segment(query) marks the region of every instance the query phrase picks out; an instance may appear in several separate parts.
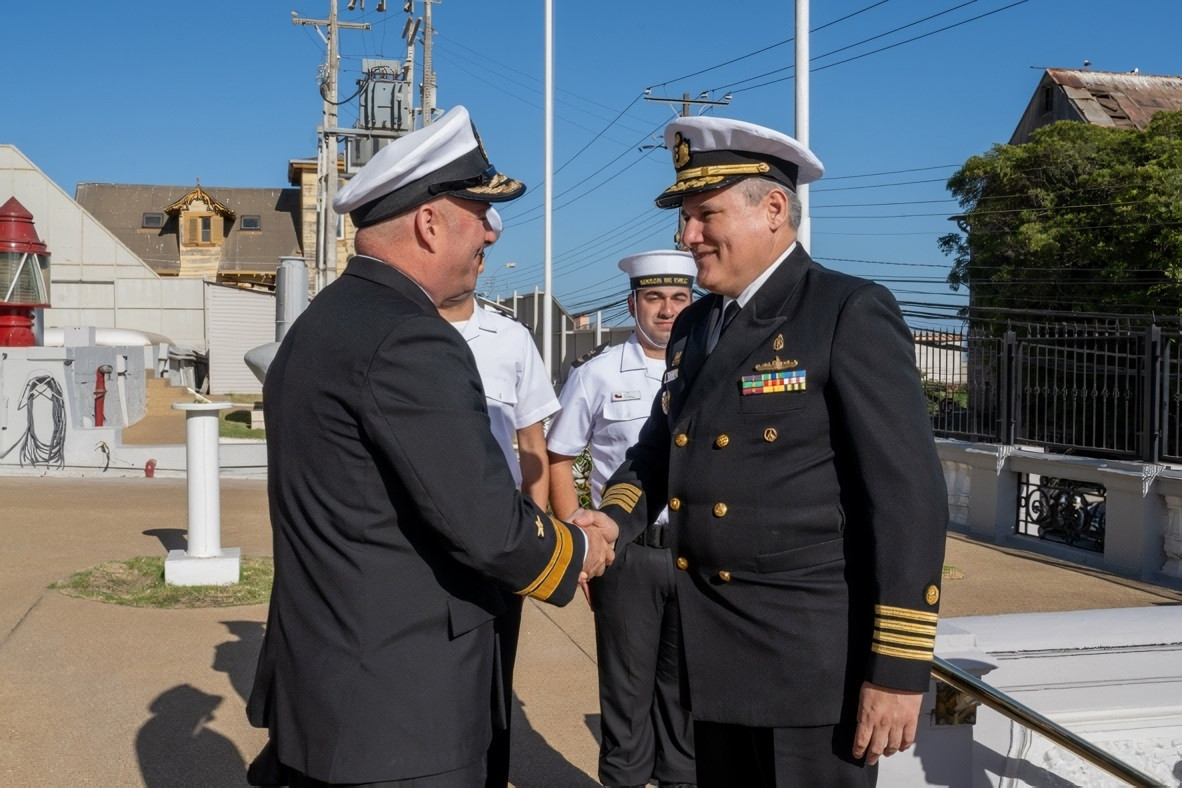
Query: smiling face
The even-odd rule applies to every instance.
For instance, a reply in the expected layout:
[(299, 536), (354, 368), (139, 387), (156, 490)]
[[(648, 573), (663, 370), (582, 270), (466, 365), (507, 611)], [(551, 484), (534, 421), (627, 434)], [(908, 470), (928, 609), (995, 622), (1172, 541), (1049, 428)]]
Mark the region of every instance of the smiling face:
[(682, 242), (693, 255), (698, 272), (697, 282), (708, 291), (736, 298), (795, 240), (796, 234), (787, 221), (789, 198), (782, 190), (772, 189), (757, 199), (751, 199), (749, 190), (741, 182), (723, 188), (687, 195), (682, 202), (681, 215), (685, 223), (682, 233)]
[(687, 287), (666, 286), (645, 288), (630, 294), (628, 298), (629, 311), (636, 321), (638, 338), (647, 355), (662, 357), (664, 349), (668, 343), (675, 318), (692, 300), (691, 290)]
[(441, 296), (440, 301), (449, 303), (469, 298), (475, 290), (486, 248), (497, 239), (487, 219), (488, 203), (462, 199), (448, 196), (436, 201), (442, 221), (443, 234), (437, 263), (438, 269), (432, 274), (438, 290), (427, 288), (429, 292), (436, 292)]

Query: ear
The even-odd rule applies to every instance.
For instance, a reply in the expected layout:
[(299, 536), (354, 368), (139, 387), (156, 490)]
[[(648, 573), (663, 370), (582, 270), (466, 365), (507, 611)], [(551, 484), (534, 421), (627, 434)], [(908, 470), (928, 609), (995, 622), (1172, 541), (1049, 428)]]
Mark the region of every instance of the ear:
[(635, 303), (635, 293), (633, 290), (627, 297), (627, 304), (630, 317), (635, 320), (636, 316)]
[(442, 240), (445, 221), (439, 206), (436, 202), (432, 201), (419, 206), (415, 211), (414, 220), (415, 232), (421, 246), (432, 252), (437, 251)]
[(764, 197), (765, 213), (770, 229), (774, 232), (778, 231), (789, 222), (789, 196), (779, 188), (773, 188)]

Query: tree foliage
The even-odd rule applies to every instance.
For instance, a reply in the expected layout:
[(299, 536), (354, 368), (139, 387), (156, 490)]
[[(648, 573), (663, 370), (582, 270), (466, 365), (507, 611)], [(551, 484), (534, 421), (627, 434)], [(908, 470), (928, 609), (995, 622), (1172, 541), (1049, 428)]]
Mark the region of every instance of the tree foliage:
[(974, 308), (1175, 315), (1182, 313), (1182, 111), (1157, 113), (1146, 130), (1118, 129), (1065, 120), (1036, 130), (1024, 145), (995, 145), (988, 153), (970, 158), (950, 179), (947, 186), (965, 212), (959, 221), (965, 234), (951, 233), (938, 239), (941, 250), (955, 259), (948, 281), (952, 287), (971, 286)]

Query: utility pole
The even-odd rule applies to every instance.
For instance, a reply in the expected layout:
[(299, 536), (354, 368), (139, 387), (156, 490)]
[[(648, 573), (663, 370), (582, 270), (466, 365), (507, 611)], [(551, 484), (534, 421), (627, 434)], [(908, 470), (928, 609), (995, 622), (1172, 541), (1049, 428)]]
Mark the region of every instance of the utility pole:
[[(681, 99), (649, 96), (646, 89), (645, 100), (647, 101), (670, 104), (681, 104), (681, 110), (680, 117), (689, 117), (692, 106), (728, 106), (731, 99), (731, 94), (726, 94), (721, 101), (708, 100), (704, 98), (705, 93), (700, 94), (699, 98), (691, 100), (688, 93), (684, 93)], [(682, 243), (682, 239), (684, 228), (684, 221), (679, 212), (678, 229), (674, 239), (676, 248), (686, 250)]]
[(433, 34), (434, 36), (431, 5), (442, 0), (423, 0), (424, 6), (423, 74), (420, 103), (422, 115), (422, 127), (428, 125), (433, 121), (436, 107), (436, 75), (433, 69), (432, 60)]
[[(341, 22), (337, 18), (337, 0), (330, 0), (329, 18), (324, 20), (300, 18), (292, 11), (292, 23), (298, 25), (314, 25), (327, 45), (327, 54), (319, 87), (323, 100), (323, 123), (318, 129), (316, 254), (314, 291), (318, 292), (335, 278), (336, 258), (337, 216), (331, 207), (338, 185), (338, 167), (337, 134), (338, 119), (337, 106), (339, 61), (338, 44), (338, 28), (369, 30), (370, 24)], [(319, 29), (321, 25), (327, 28), (327, 38)]]

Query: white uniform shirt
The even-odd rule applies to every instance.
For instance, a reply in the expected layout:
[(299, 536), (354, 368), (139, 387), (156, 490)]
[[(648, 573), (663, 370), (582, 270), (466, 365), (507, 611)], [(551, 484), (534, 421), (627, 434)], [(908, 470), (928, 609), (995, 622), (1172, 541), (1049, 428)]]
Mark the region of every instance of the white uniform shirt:
[[(561, 411), (551, 424), (547, 442), (549, 451), (566, 456), (577, 456), (590, 443), (592, 467), (590, 489), (593, 505), (599, 505), (605, 483), (624, 460), (625, 453), (635, 442), (652, 408), (653, 402), (662, 384), (665, 363), (663, 359), (650, 359), (644, 353), (634, 332), (624, 344), (607, 348), (572, 370), (560, 394)], [(665, 520), (664, 512), (658, 521)]]
[(533, 337), (523, 325), (500, 313), (477, 306), (471, 318), (462, 325), (455, 324), (474, 355), (486, 396), (492, 433), (503, 451), (516, 484), (520, 487), (522, 481), (520, 463), (513, 445), (517, 430), (543, 420), (558, 411), (559, 405)]

